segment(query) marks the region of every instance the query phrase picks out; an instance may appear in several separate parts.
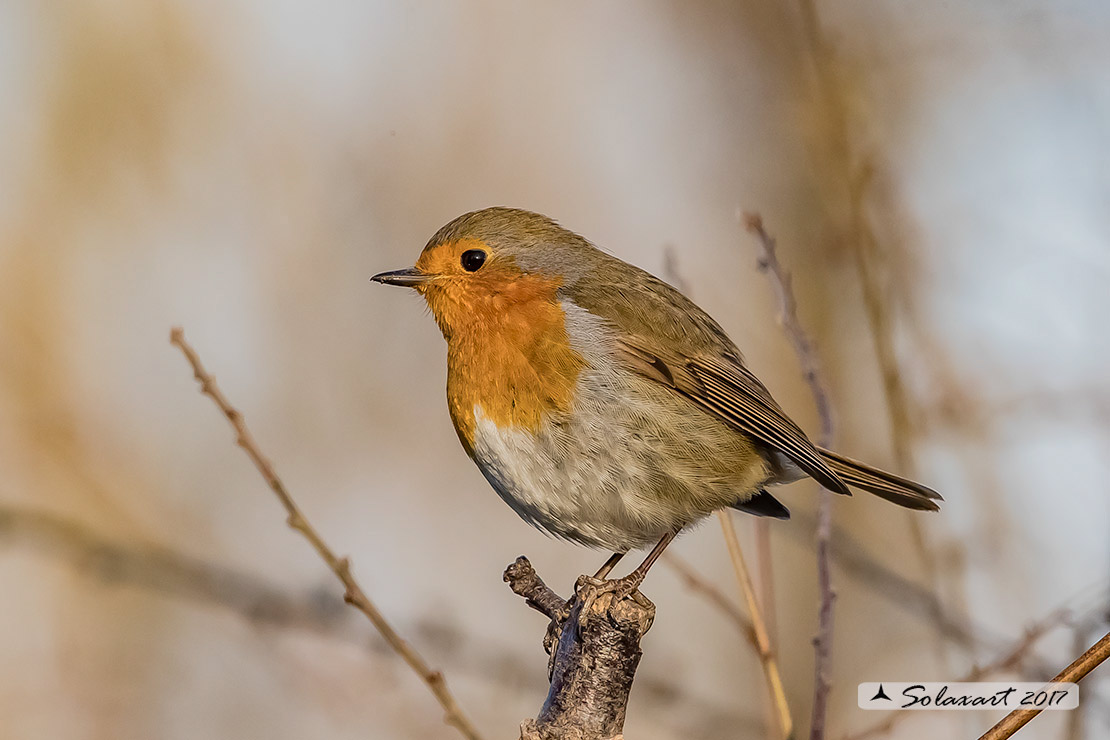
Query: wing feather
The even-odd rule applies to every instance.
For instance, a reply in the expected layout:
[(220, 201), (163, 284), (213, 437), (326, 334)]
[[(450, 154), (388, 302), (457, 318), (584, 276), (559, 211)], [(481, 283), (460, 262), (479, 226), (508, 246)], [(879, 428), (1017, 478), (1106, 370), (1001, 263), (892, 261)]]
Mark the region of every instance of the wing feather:
[(828, 489), (843, 494), (850, 494), (846, 485), (829, 466), (807, 436), (783, 411), (766, 388), (743, 364), (739, 357), (686, 356), (652, 349), (641, 337), (624, 337), (620, 341), (623, 356), (633, 370), (674, 390), (700, 407), (713, 413), (735, 429), (780, 452)]

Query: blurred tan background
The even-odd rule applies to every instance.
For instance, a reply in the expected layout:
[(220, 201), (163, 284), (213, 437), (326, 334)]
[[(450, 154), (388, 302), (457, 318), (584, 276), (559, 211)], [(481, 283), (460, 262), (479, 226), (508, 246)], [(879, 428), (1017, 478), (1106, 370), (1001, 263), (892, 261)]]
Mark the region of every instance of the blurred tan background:
[[(830, 738), (860, 733), (885, 717), (855, 708), (855, 684), (875, 680), (953, 680), (1008, 653), (1028, 628), (1063, 606), (1051, 629), (995, 676), (1036, 680), (1050, 675), (1106, 630), (1110, 568), (1110, 291), (1110, 7), (1098, 0), (976, 0), (967, 3), (797, 2), (422, 3), (111, 0), (96, 3), (8, 0), (0, 5), (0, 718), (0, 738), (454, 738), (425, 688), (339, 600), (339, 587), (302, 540), (286, 529), (278, 506), (167, 338), (180, 323), (318, 528), (338, 551), (350, 554), (366, 591), (448, 680), (488, 738), (516, 737), (517, 722), (536, 713), (546, 690), (542, 621), (502, 585), (501, 569), (521, 552), (561, 591), (605, 556), (548, 539), (525, 525), (495, 496), (458, 446), (444, 406), (444, 344), (417, 297), (367, 283), (374, 271), (408, 266), (436, 228), (463, 211), (501, 203), (545, 212), (623, 258), (660, 273), (669, 249), (694, 298), (720, 320), (785, 407), (811, 432), (818, 422), (737, 209), (760, 211), (796, 281), (802, 319), (816, 339), (837, 412), (839, 450), (920, 478), (946, 494), (942, 513), (917, 519), (870, 496), (835, 501), (837, 609)], [(644, 587), (659, 608), (629, 709), (629, 739), (765, 737), (765, 694), (757, 658), (728, 620), (662, 565)], [(782, 491), (796, 518), (772, 527), (779, 638), (791, 709), (804, 731), (811, 704), (816, 603), (812, 485)], [(1110, 666), (1085, 682), (1082, 711), (1041, 716), (1022, 738), (1110, 737)], [(714, 522), (681, 538), (674, 551), (733, 596), (730, 565)], [(945, 712), (898, 719), (894, 738), (974, 737), (998, 716)]]

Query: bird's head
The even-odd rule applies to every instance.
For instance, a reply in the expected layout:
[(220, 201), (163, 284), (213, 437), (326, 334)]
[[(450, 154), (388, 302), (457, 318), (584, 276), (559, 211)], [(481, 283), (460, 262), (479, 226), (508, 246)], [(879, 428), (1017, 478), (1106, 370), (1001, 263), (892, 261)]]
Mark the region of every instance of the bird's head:
[(534, 311), (547, 311), (558, 302), (560, 291), (579, 280), (602, 253), (581, 237), (563, 228), (547, 217), (524, 210), (496, 207), (468, 213), (455, 219), (439, 230), (427, 244), (413, 267), (379, 274), (370, 278), (376, 282), (413, 288), (423, 296), (446, 338), (471, 329), (487, 330), (494, 326), (526, 322)]

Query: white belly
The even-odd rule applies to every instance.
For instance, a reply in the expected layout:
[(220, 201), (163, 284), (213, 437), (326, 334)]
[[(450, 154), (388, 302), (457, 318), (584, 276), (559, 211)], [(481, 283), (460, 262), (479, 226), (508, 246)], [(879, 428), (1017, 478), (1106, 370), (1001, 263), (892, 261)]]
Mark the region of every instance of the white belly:
[[(475, 461), (494, 489), (526, 521), (556, 536), (591, 546), (623, 551), (653, 544), (672, 526), (670, 519), (641, 494), (650, 488), (648, 472), (628, 444), (620, 444), (621, 434), (615, 429), (598, 429), (599, 436), (592, 438), (557, 428), (543, 430), (538, 436), (528, 430), (499, 428), (483, 414), (476, 407)], [(598, 443), (605, 439), (617, 441), (613, 445)]]
[(621, 551), (654, 545), (665, 534), (690, 524), (715, 510), (749, 498), (767, 479), (770, 471), (746, 438), (724, 425), (720, 419), (690, 404), (677, 403), (673, 391), (624, 369), (611, 353), (614, 343), (610, 328), (600, 319), (569, 302), (563, 302), (568, 321), (577, 328), (570, 334), (573, 347), (586, 359), (588, 368), (578, 379), (571, 414), (549, 419), (537, 432), (518, 428), (500, 428), (475, 406), (474, 459), (495, 490), (525, 520), (554, 535), (586, 545)]
[(612, 383), (593, 383), (588, 375), (581, 380), (575, 410), (568, 418), (552, 420), (535, 433), (530, 430), (498, 427), (476, 407), (474, 457), (480, 469), (499, 495), (525, 520), (557, 536), (591, 546), (623, 551), (652, 545), (667, 532), (682, 528), (715, 510), (747, 498), (767, 476), (761, 465), (752, 466), (750, 454), (736, 436), (700, 412), (668, 415), (669, 405), (659, 403), (664, 390), (633, 380), (637, 393), (613, 393)]

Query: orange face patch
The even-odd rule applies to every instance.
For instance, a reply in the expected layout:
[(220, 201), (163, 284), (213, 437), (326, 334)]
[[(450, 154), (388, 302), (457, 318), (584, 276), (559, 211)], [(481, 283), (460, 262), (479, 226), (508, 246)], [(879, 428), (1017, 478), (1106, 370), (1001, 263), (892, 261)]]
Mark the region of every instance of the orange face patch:
[[(469, 453), (473, 453), (476, 407), (497, 426), (536, 431), (552, 413), (568, 413), (573, 402), (575, 385), (586, 361), (570, 346), (563, 310), (556, 295), (562, 281), (522, 272), (511, 257), (498, 254), (477, 240), (460, 240), (433, 246), (422, 254), (415, 267), (433, 278), (419, 287), (448, 342), (448, 372), (447, 393), (450, 413), (462, 443)], [(471, 248), (488, 252), (485, 264), (473, 273), (461, 268), (461, 254)]]
[(426, 274), (436, 276), (441, 279), (472, 275), (463, 269), (461, 263), (461, 255), (465, 252), (472, 249), (482, 250), (488, 254), (491, 250), (484, 242), (474, 239), (461, 239), (447, 242), (426, 248), (421, 254), (415, 265), (416, 269)]

